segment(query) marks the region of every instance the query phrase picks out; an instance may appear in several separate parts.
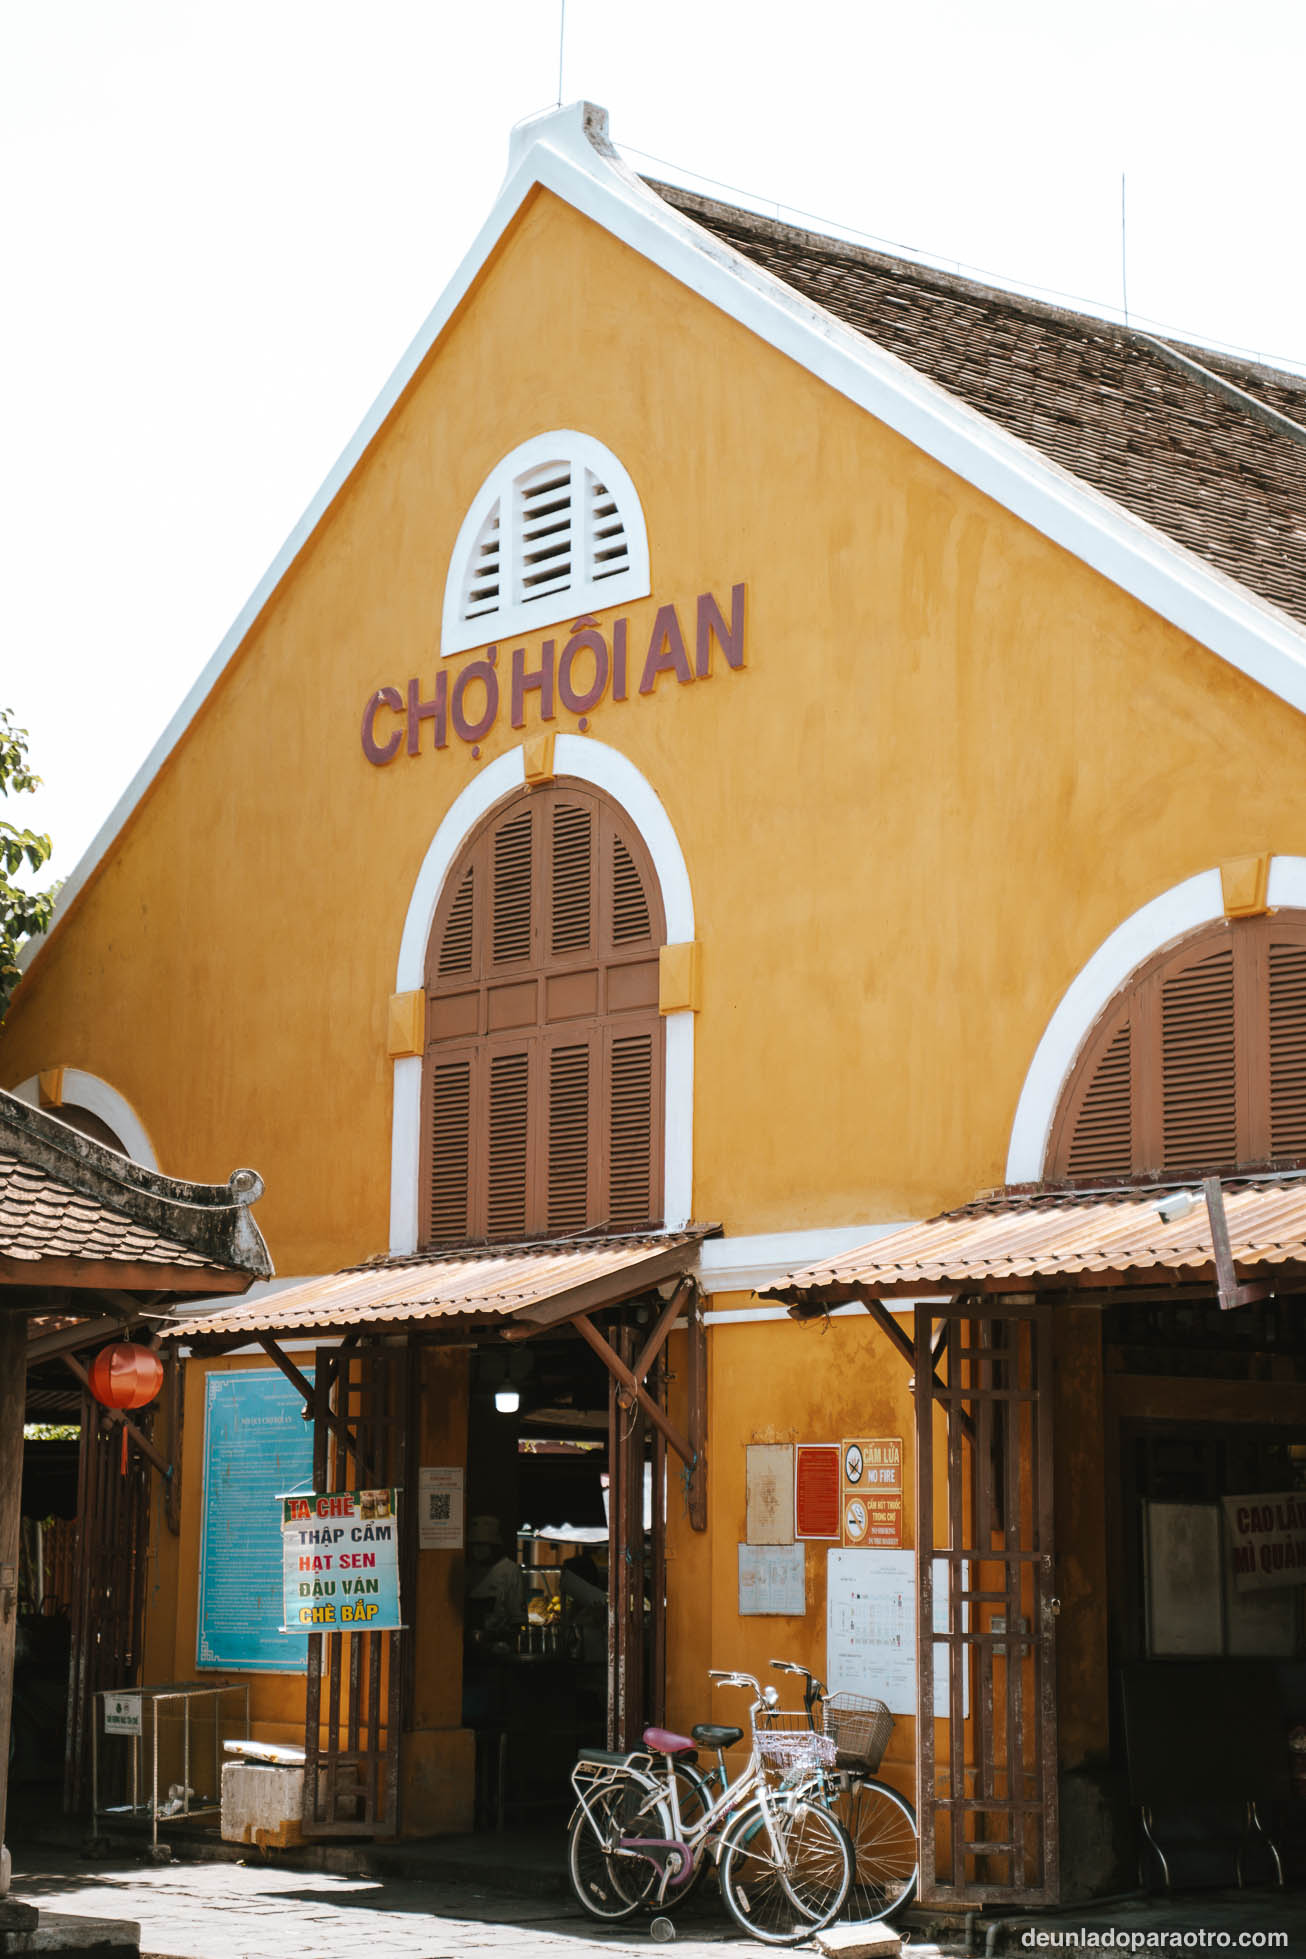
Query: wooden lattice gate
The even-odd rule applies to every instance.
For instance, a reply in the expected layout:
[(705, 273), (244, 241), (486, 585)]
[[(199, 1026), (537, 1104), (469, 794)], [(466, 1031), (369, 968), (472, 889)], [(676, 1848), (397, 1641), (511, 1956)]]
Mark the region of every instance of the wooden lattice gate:
[[(917, 1750), (922, 1900), (935, 1904), (1052, 1903), (1060, 1896), (1055, 1665), (1056, 1586), (1053, 1554), (1052, 1315), (1045, 1307), (962, 1300), (936, 1330), (929, 1305), (916, 1309), (918, 1705)], [(944, 1447), (944, 1475), (936, 1479), (936, 1449)]]
[[(308, 1658), (303, 1826), (306, 1836), (385, 1836), (397, 1832), (399, 1813), (399, 1757), (403, 1693), (401, 1631), (310, 1632)], [(315, 1492), (400, 1488), (400, 1543), (412, 1535), (411, 1503), (405, 1481), (409, 1371), (406, 1344), (376, 1343), (316, 1349), (313, 1389)], [(401, 1604), (405, 1563), (401, 1549)]]

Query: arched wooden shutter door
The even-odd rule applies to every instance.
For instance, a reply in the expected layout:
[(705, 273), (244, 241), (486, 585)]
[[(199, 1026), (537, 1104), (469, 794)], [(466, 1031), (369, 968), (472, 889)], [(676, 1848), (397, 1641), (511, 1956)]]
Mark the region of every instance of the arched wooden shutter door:
[(664, 1031), (657, 1010), (658, 949), (664, 937), (660, 900), (648, 855), (622, 813), (584, 787), (564, 782), (522, 796), (486, 822), (454, 869), (437, 913), (428, 963), (428, 1041), (425, 1100), (426, 1241), (432, 1244), (641, 1229), (660, 1219)]
[(1238, 1165), (1306, 1157), (1306, 919), (1296, 913), (1219, 924), (1145, 966), (1101, 1018), (1065, 1091), (1053, 1128), (1047, 1174), (1079, 1181), (1135, 1175), (1228, 1171)]

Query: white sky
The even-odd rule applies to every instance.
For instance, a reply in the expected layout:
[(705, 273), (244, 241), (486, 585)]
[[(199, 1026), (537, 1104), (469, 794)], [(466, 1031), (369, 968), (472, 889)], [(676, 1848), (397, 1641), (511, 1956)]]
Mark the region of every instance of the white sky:
[[(33, 760), (47, 787), (0, 810), (55, 835), (54, 874), (70, 871), (340, 452), (485, 218), (503, 175), (509, 126), (557, 97), (559, 0), (254, 0), (7, 0), (0, 12), (0, 156), (6, 299), (0, 314), (3, 461), (0, 465), (0, 699), (31, 732)], [(1128, 294), (1132, 316), (1284, 362), (1306, 363), (1300, 204), (1300, 96), (1306, 13), (1294, 0), (1010, 0), (568, 0), (563, 94), (605, 104), (616, 140), (784, 206), (1012, 282), (1116, 307), (1121, 294), (1120, 173), (1128, 176)]]

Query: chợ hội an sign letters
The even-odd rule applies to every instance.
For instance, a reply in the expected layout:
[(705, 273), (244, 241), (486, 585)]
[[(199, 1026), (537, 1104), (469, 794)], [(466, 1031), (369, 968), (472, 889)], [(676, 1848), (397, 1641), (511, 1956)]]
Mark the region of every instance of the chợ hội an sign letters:
[(577, 619), (569, 636), (545, 637), (537, 648), (515, 647), (501, 660), (498, 644), (454, 671), (440, 670), (427, 697), (420, 678), (409, 678), (405, 690), (386, 685), (372, 692), (362, 713), (361, 742), (366, 760), (379, 767), (392, 763), (403, 750), (410, 757), (421, 753), (425, 724), (431, 724), (430, 747), (434, 752), (448, 748), (451, 735), (475, 748), (490, 735), (506, 707), (512, 728), (525, 728), (528, 706), (540, 723), (553, 722), (559, 709), (581, 716), (580, 731), (587, 729), (586, 717), (608, 696), (615, 702), (652, 694), (663, 676), (672, 675), (680, 686), (711, 678), (714, 670), (714, 648), (719, 648), (727, 668), (738, 671), (744, 666), (745, 584), (731, 588), (728, 615), (712, 592), (698, 595), (692, 624), (683, 623), (674, 603), (657, 608), (646, 648), (631, 645), (628, 618), (614, 620), (609, 638), (591, 614)]
[(401, 1627), (398, 1574), (398, 1490), (393, 1488), (285, 1496), (281, 1499), (282, 1521), (284, 1632), (394, 1630)]

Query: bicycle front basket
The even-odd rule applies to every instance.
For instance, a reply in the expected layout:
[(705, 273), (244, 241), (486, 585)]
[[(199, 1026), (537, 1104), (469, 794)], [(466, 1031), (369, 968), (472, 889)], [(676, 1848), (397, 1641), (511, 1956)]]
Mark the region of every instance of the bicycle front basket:
[(812, 1730), (805, 1715), (773, 1709), (765, 1718), (765, 1725), (758, 1725), (754, 1731), (759, 1757), (787, 1777), (801, 1770), (835, 1767), (837, 1744), (825, 1734)]
[(880, 1700), (845, 1692), (829, 1695), (824, 1704), (825, 1731), (837, 1750), (837, 1766), (859, 1769), (873, 1773), (878, 1769), (894, 1725), (894, 1720), (885, 1703)]

